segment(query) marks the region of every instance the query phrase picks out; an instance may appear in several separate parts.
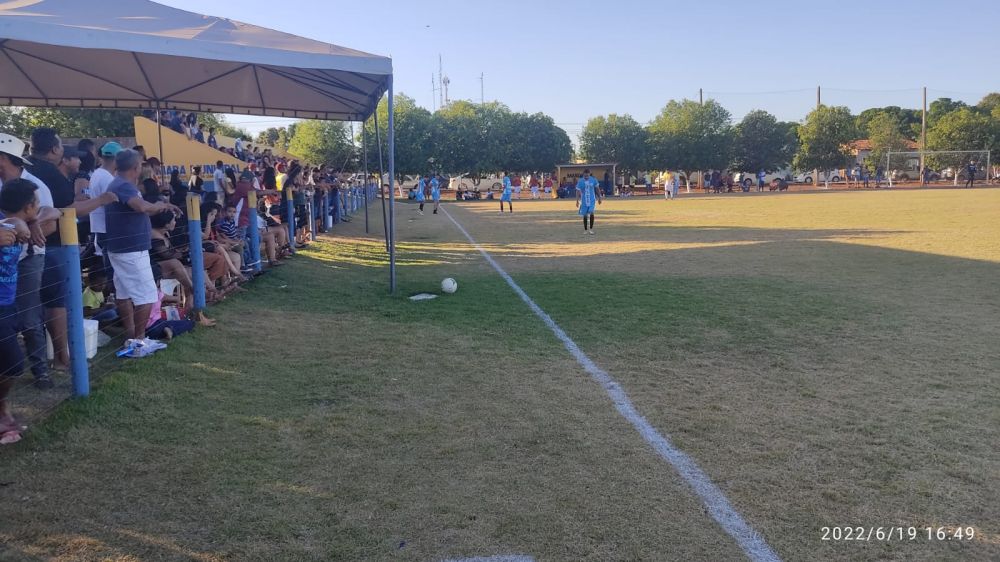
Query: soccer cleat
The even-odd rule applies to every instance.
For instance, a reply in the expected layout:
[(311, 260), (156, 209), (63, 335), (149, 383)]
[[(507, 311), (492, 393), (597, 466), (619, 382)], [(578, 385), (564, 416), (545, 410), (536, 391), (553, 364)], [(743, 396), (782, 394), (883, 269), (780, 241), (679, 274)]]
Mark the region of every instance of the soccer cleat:
[(588, 231), (590, 235), (595, 235), (594, 229), (591, 229)]

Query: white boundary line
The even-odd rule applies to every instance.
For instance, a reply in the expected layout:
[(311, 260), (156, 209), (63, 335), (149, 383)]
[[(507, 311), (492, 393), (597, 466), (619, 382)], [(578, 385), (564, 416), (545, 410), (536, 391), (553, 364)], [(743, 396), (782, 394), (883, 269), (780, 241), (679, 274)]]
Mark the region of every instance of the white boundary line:
[(539, 307), (513, 279), (473, 238), (442, 204), (441, 209), (444, 213), (514, 291), (550, 329), (594, 380), (603, 387), (621, 415), (627, 419), (662, 458), (670, 464), (691, 487), (717, 523), (734, 539), (749, 558), (756, 562), (779, 562), (780, 558), (769, 546), (761, 535), (753, 529), (733, 507), (723, 493), (700, 468), (692, 458), (674, 446), (668, 437), (659, 433), (636, 409), (621, 386), (605, 371), (596, 365), (543, 309)]

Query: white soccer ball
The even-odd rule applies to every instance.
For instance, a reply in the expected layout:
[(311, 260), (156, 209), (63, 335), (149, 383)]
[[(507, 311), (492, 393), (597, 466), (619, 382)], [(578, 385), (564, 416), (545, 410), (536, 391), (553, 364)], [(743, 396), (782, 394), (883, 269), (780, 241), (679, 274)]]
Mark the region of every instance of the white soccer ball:
[(445, 278), (441, 283), (441, 288), (444, 293), (452, 294), (456, 292), (458, 288), (457, 282), (452, 278)]

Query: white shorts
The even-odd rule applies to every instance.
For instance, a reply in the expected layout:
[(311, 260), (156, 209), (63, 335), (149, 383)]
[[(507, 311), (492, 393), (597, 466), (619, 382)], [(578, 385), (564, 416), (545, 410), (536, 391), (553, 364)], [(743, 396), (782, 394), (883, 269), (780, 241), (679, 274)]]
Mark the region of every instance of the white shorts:
[(136, 306), (156, 303), (158, 299), (157, 290), (150, 263), (148, 250), (139, 252), (119, 253), (109, 253), (108, 256), (114, 271), (115, 298), (119, 300), (131, 299)]

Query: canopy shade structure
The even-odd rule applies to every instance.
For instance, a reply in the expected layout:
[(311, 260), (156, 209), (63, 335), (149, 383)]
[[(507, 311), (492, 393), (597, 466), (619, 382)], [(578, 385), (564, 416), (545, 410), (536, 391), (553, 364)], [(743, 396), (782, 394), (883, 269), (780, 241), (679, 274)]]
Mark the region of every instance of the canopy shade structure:
[(0, 0), (0, 105), (86, 108), (169, 109), (329, 120), (364, 120), (373, 113), (379, 99), (387, 91), (392, 71), (391, 59), (235, 21), (192, 13), (144, 0), (91, 0), (83, 3), (64, 0)]

